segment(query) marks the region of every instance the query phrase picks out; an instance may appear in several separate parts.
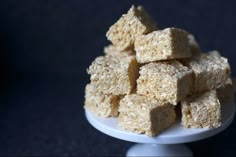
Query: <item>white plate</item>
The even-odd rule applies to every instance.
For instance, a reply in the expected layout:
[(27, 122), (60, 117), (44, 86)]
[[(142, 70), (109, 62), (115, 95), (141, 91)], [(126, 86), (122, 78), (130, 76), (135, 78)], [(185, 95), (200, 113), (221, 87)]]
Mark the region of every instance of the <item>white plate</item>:
[(172, 126), (158, 135), (154, 137), (150, 137), (142, 134), (138, 134), (124, 130), (118, 126), (118, 122), (117, 118), (105, 118), (99, 117), (88, 111), (85, 111), (85, 114), (89, 123), (93, 126), (98, 130), (104, 133), (113, 137), (127, 141), (129, 141), (139, 143), (146, 143), (167, 144), (172, 144), (185, 143), (200, 140), (214, 135), (222, 131), (228, 127), (230, 125), (234, 118), (235, 110), (235, 104), (233, 100), (228, 103), (222, 105), (222, 124), (219, 128), (211, 129), (205, 129), (207, 128), (199, 129), (189, 129), (185, 128), (180, 125), (180, 122), (176, 122), (176, 124)]

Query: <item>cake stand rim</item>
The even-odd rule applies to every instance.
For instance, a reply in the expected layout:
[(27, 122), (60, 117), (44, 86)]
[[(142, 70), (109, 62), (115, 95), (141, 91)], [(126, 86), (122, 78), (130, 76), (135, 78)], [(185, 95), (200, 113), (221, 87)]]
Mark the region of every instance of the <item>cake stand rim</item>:
[[(208, 138), (217, 134), (221, 132), (227, 128), (232, 122), (234, 118), (235, 114), (235, 101), (233, 100), (221, 107), (225, 107), (223, 111), (222, 112), (222, 118), (223, 116), (222, 124), (220, 127), (211, 129), (204, 128), (198, 129), (191, 129), (185, 128), (181, 126), (180, 122), (178, 122), (171, 127), (166, 130), (165, 130), (160, 134), (156, 136), (152, 137), (147, 136), (143, 134), (139, 134), (127, 131), (119, 127), (117, 118), (105, 118), (99, 117), (96, 115), (85, 109), (85, 115), (89, 123), (98, 130), (107, 135), (123, 140), (131, 142), (142, 143), (168, 144), (176, 144), (192, 142)], [(228, 116), (226, 118), (226, 115), (230, 115)]]

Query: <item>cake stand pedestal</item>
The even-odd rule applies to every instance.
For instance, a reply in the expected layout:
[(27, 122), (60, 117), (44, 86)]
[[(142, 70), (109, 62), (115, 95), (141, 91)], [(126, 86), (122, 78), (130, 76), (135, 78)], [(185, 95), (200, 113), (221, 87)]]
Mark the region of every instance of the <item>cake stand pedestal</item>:
[(192, 151), (187, 147), (183, 144), (186, 143), (204, 139), (210, 137), (219, 133), (227, 128), (232, 122), (234, 118), (235, 110), (235, 104), (233, 100), (230, 101), (222, 105), (222, 124), (220, 127), (212, 129), (203, 128), (199, 129), (188, 129), (181, 126), (180, 121), (176, 122), (173, 126), (164, 131), (160, 134), (154, 137), (150, 137), (142, 134), (138, 134), (127, 131), (119, 127), (117, 118), (105, 118), (99, 117), (88, 111), (85, 112), (86, 117), (90, 124), (100, 131), (110, 136), (123, 140), (133, 142), (140, 143), (133, 146), (127, 151), (127, 156), (186, 156), (193, 156)]

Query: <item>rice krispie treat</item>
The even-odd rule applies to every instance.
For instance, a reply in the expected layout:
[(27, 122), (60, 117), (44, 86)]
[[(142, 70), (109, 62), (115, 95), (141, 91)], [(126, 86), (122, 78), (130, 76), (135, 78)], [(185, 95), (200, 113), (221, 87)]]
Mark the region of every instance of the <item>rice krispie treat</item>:
[(91, 74), (90, 79), (96, 89), (104, 94), (122, 95), (126, 94), (130, 94), (134, 88), (136, 84), (136, 80), (138, 76), (138, 71), (139, 67), (136, 61), (135, 56), (129, 56), (126, 54), (119, 54), (121, 55), (109, 56), (111, 55), (97, 57), (92, 63), (89, 68), (88, 70), (88, 74)]
[(138, 37), (135, 41), (135, 48), (137, 61), (140, 63), (145, 63), (154, 61), (165, 60), (182, 58), (186, 58), (191, 57), (190, 47), (189, 44), (188, 37), (188, 33), (183, 30), (176, 28), (167, 28), (165, 29), (152, 32), (146, 35), (142, 35)]
[(130, 131), (138, 133), (143, 133), (149, 136), (154, 136), (170, 126), (175, 122), (176, 115), (175, 113), (174, 106), (169, 103), (165, 103), (163, 104), (159, 103), (156, 99), (148, 97), (135, 94), (130, 94), (132, 95), (126, 95), (120, 102), (119, 112), (120, 112), (118, 119), (119, 125), (123, 128)]
[(93, 84), (87, 84), (85, 90), (85, 103), (84, 107), (88, 110), (94, 113), (99, 116), (104, 117), (114, 117), (118, 116), (118, 109), (120, 98), (123, 96), (117, 96), (109, 94), (110, 95), (105, 95), (100, 92), (99, 92), (94, 88)]
[(213, 89), (216, 89), (222, 86), (229, 76), (230, 72), (230, 66), (227, 59), (223, 57), (221, 57), (219, 53), (216, 51), (212, 51), (208, 53), (202, 53), (198, 56), (191, 59), (187, 62), (186, 63), (189, 68), (193, 70), (194, 76), (194, 84), (193, 93), (200, 92)]
[(132, 6), (129, 10), (127, 14), (122, 15), (122, 16), (115, 24), (111, 26), (106, 34), (107, 38), (121, 51), (132, 48), (135, 40), (137, 36), (144, 34), (146, 34), (152, 31), (157, 29), (156, 23), (155, 23), (144, 9), (142, 6), (137, 6), (139, 7)]
[(174, 61), (170, 61), (151, 63), (147, 64), (141, 67), (139, 71), (140, 75), (137, 81), (137, 93), (142, 95), (146, 95), (152, 97), (154, 97), (161, 101), (165, 102), (169, 102), (174, 105), (176, 105), (180, 100), (184, 98), (190, 93), (192, 86), (193, 79), (192, 76), (192, 70), (191, 70), (187, 67), (183, 66), (180, 62), (173, 60)]
[(104, 46), (104, 51), (105, 55), (116, 55), (122, 53), (122, 54), (133, 55), (135, 54), (134, 50), (131, 49), (127, 50), (121, 51), (115, 47), (115, 46), (111, 44), (112, 45), (109, 45), (105, 47)]
[(216, 128), (220, 126), (221, 124), (221, 106), (218, 98), (217, 97), (217, 93), (215, 90), (211, 90), (206, 92), (202, 94), (197, 94), (187, 98), (181, 102), (182, 117), (181, 122), (182, 125), (187, 128)]

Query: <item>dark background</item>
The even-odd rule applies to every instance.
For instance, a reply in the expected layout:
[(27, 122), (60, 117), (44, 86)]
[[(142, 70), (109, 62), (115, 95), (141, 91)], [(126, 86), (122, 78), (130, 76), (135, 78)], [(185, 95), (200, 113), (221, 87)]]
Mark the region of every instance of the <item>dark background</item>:
[[(0, 0), (0, 76), (1, 80), (0, 95), (0, 156), (36, 156), (63, 155), (86, 156), (92, 155), (103, 156), (124, 156), (126, 151), (133, 143), (122, 141), (108, 136), (94, 129), (85, 119), (83, 107), (85, 84), (89, 82), (89, 77), (86, 73), (86, 69), (95, 57), (103, 54), (103, 47), (110, 43), (105, 38), (106, 31), (118, 18), (130, 8), (131, 4), (142, 4), (150, 13), (162, 28), (173, 26), (185, 29), (194, 34), (204, 51), (218, 49), (228, 58), (232, 68), (232, 75), (236, 75), (235, 53), (236, 49), (236, 5), (235, 1), (205, 0), (184, 0), (172, 1), (168, 0), (158, 1), (131, 1), (123, 0), (119, 1), (97, 0), (64, 0), (47, 1), (41, 0), (37, 1), (29, 0)], [(234, 140), (236, 133), (236, 126), (235, 121), (227, 130), (211, 138), (187, 144), (197, 156), (236, 156), (236, 144)]]

